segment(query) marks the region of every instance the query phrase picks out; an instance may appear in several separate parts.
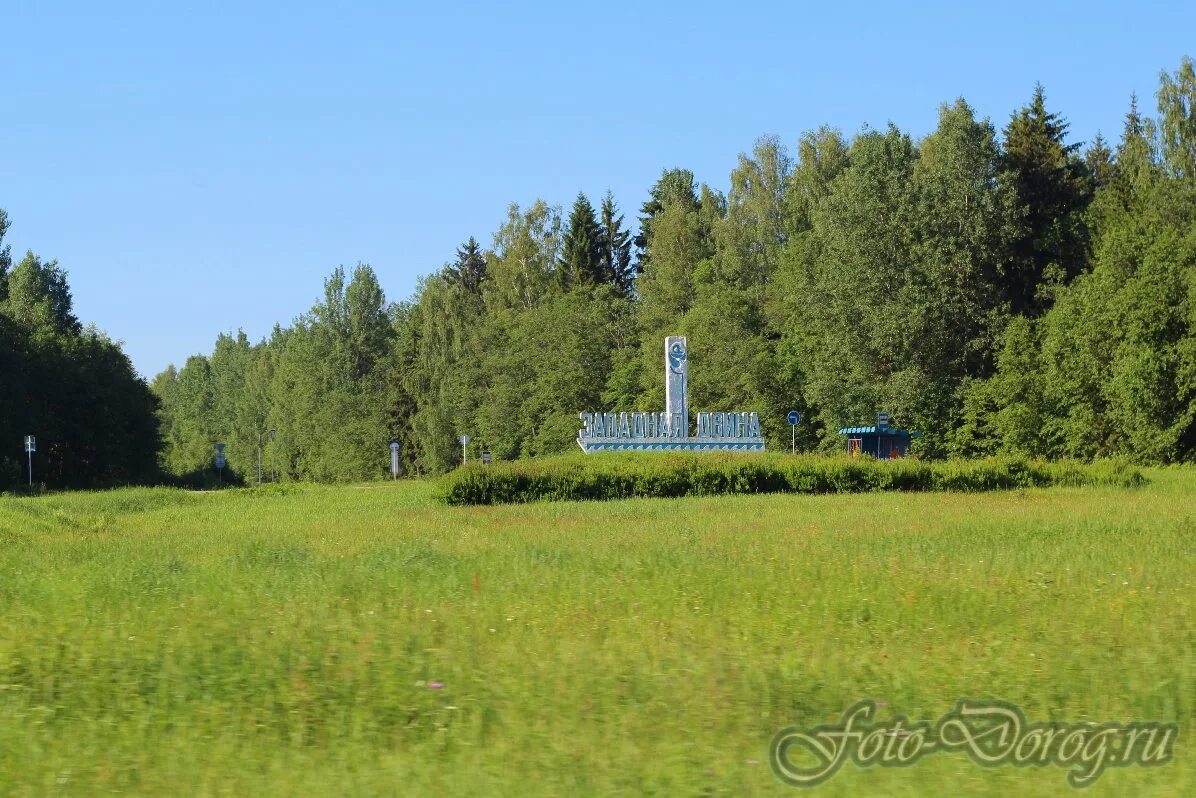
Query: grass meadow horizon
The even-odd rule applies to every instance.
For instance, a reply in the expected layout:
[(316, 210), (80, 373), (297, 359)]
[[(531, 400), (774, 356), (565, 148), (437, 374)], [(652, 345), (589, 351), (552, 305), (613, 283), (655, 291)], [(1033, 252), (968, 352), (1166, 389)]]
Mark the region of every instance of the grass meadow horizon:
[[(780, 728), (837, 722), (845, 708), (867, 697), (910, 719), (938, 719), (961, 698), (1005, 700), (1020, 706), (1029, 720), (1176, 722), (1175, 760), (1163, 767), (1108, 769), (1086, 795), (1183, 795), (1196, 791), (1196, 759), (1190, 751), (1196, 693), (1196, 468), (1147, 468), (1143, 487), (1058, 487), (973, 493), (782, 494), (445, 507), (424, 480), (339, 486), (299, 485), (200, 493), (158, 487), (0, 499), (0, 792), (13, 795), (164, 794), (627, 794), (792, 795), (768, 768), (769, 741)], [(1060, 766), (980, 768), (960, 754), (938, 754), (905, 769), (845, 767), (815, 793), (1051, 795), (1070, 789)]]

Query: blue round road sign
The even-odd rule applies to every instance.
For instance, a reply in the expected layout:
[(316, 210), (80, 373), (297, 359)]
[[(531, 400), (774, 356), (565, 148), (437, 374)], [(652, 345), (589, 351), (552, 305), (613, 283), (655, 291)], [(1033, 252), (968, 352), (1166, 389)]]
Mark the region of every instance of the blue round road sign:
[(790, 411), (788, 414), (788, 422), (792, 425), (799, 425), (801, 418), (801, 414), (797, 411)]

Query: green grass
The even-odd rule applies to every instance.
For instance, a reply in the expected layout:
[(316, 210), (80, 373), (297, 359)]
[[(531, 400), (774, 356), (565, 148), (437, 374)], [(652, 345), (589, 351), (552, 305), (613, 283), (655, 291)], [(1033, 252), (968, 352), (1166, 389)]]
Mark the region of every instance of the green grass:
[[(1143, 488), (1064, 487), (993, 492), (735, 496), (451, 508), (438, 504), (428, 483), (200, 493), (145, 489), (0, 500), (0, 795), (281, 795), (795, 795), (774, 779), (766, 761), (769, 739), (784, 725), (832, 723), (849, 704), (869, 696), (912, 718), (937, 719), (961, 697), (1006, 699), (1022, 706), (1030, 719), (1178, 721), (1176, 761), (1162, 768), (1108, 770), (1087, 795), (1196, 795), (1196, 470), (1149, 470)], [(957, 754), (935, 754), (906, 770), (844, 768), (815, 795), (1054, 795), (1070, 791), (1058, 767), (981, 769)]]

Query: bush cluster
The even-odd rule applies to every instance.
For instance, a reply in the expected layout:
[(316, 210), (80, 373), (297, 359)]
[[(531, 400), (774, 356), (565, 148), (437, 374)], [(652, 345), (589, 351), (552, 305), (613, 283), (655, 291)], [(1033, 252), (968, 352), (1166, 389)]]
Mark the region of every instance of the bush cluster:
[(589, 456), (578, 454), (487, 465), (472, 462), (439, 480), (438, 498), (450, 505), (518, 503), (547, 500), (599, 500), (638, 497), (668, 497), (787, 492), (796, 493), (838, 493), (889, 490), (916, 491), (978, 491), (1053, 486), (1107, 485), (1133, 487), (1146, 481), (1140, 471), (1118, 460), (1093, 463), (1036, 461), (1014, 458), (930, 461), (911, 459), (880, 461), (865, 457), (850, 458), (808, 455), (744, 454), (626, 453)]

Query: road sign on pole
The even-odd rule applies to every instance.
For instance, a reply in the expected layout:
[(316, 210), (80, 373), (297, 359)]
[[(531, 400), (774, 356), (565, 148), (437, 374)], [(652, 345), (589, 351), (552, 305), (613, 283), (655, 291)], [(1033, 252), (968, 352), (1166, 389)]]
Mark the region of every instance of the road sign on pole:
[(215, 466), (219, 472), (220, 481), (222, 482), (222, 471), (226, 463), (224, 452), (225, 444), (221, 443), (216, 443), (215, 446), (216, 453), (215, 460)]
[[(885, 412), (878, 412), (877, 417), (877, 432), (884, 433), (889, 429), (890, 423), (890, 415)], [(881, 438), (879, 433), (877, 439), (877, 449), (876, 455), (879, 460), (882, 455)]]
[(791, 427), (791, 454), (795, 454), (795, 446), (796, 442), (795, 438), (796, 430), (796, 426), (801, 422), (801, 414), (797, 411), (790, 411), (787, 417)]
[(401, 448), (401, 444), (397, 441), (392, 441), (389, 445), (391, 452), (391, 464), (392, 478), (397, 480), (399, 471), (399, 463)]
[(481, 455), (483, 464), (491, 464), (492, 460), (492, 453), (488, 450), (483, 450)]
[(36, 450), (36, 437), (32, 435), (26, 435), (24, 441), (24, 447), (27, 454), (28, 462), (28, 476), (29, 486), (32, 487), (32, 455)]
[(462, 434), (459, 439), (462, 446), (463, 458), (463, 465), (467, 460), (467, 450), (466, 448), (471, 439), (468, 434)]

